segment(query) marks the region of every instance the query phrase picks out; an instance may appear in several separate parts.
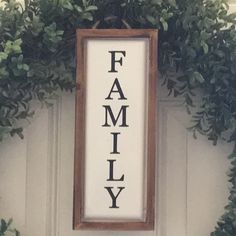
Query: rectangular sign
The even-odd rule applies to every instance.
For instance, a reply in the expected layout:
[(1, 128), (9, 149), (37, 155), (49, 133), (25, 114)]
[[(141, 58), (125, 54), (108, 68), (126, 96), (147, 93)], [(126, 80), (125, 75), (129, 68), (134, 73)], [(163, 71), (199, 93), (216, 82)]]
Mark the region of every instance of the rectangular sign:
[(157, 30), (96, 30), (77, 30), (77, 83), (75, 161), (74, 198), (74, 229), (145, 230), (150, 230), (154, 228), (155, 158), (155, 146), (156, 140), (155, 136), (156, 108), (157, 34)]

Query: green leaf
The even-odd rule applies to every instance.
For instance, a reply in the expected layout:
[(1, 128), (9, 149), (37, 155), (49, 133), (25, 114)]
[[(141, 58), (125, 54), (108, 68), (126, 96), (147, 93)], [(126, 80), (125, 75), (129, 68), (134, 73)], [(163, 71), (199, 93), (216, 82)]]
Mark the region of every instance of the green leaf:
[(4, 52), (0, 52), (0, 63), (4, 60), (6, 60), (8, 56), (8, 54)]
[(194, 78), (200, 83), (204, 83), (205, 81), (203, 77), (199, 72), (195, 71), (193, 74)]
[(93, 19), (93, 17), (91, 13), (87, 12), (85, 12), (84, 14), (83, 12), (82, 18), (86, 20), (92, 21)]
[(22, 139), (24, 139), (23, 130), (23, 128), (14, 128), (16, 129), (12, 129), (10, 133), (11, 136), (14, 136), (16, 134)]
[(82, 0), (83, 6), (86, 7), (87, 5), (87, 0)]
[(152, 4), (161, 5), (163, 2), (163, 0), (152, 0), (151, 2)]
[(7, 227), (8, 227), (12, 224), (13, 220), (14, 219), (10, 218), (7, 223)]
[(4, 78), (8, 77), (9, 73), (5, 67), (0, 67), (0, 79), (4, 79)]
[(176, 1), (174, 0), (168, 0), (168, 3), (173, 6), (176, 6)]
[(75, 8), (77, 12), (82, 13), (83, 11), (83, 10), (80, 6), (76, 5), (74, 5), (74, 9)]
[(89, 6), (84, 10), (87, 11), (94, 11), (98, 10), (97, 6), (89, 5), (91, 6)]
[(66, 1), (63, 5), (64, 8), (72, 11), (73, 9), (73, 5), (68, 1)]
[(23, 64), (22, 67), (23, 70), (28, 71), (29, 71), (29, 66), (27, 64)]
[(168, 24), (161, 16), (160, 20), (162, 24), (164, 31), (167, 31), (168, 29)]
[(204, 42), (201, 42), (201, 45), (203, 48), (204, 53), (207, 54), (209, 50), (209, 49), (208, 45)]
[(3, 219), (1, 219), (1, 227), (0, 231), (1, 233), (5, 233), (7, 229), (7, 224), (5, 220)]
[(189, 94), (185, 94), (185, 100), (187, 105), (189, 106), (193, 106), (193, 101)]
[(9, 55), (10, 54), (18, 54), (22, 52), (21, 46), (22, 42), (22, 40), (20, 39), (18, 39), (14, 41), (9, 40), (7, 41), (4, 47), (4, 52)]

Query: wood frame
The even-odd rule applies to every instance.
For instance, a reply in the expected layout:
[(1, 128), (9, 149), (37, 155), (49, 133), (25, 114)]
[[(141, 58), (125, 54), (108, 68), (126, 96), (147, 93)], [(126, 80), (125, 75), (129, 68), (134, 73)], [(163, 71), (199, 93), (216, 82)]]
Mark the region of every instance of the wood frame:
[[(76, 120), (75, 143), (74, 183), (74, 192), (73, 227), (74, 229), (113, 230), (154, 230), (155, 210), (155, 169), (156, 147), (156, 101), (157, 95), (156, 91), (157, 85), (157, 30), (149, 29), (106, 29), (102, 30), (94, 29), (79, 29), (77, 32), (77, 74), (76, 85), (77, 89), (76, 100)], [(146, 186), (147, 190), (146, 205), (147, 209), (144, 221), (119, 221), (115, 222), (106, 221), (102, 222), (90, 221), (86, 221), (83, 216), (84, 214), (83, 206), (84, 198), (84, 187), (85, 175), (84, 171), (85, 159), (85, 125), (86, 119), (85, 115), (86, 93), (86, 52), (85, 41), (92, 38), (99, 39), (113, 38), (111, 39), (146, 38), (149, 40), (149, 74), (147, 79), (148, 81), (148, 97), (147, 112), (148, 116), (147, 129), (147, 143), (146, 147), (147, 153), (147, 159)]]

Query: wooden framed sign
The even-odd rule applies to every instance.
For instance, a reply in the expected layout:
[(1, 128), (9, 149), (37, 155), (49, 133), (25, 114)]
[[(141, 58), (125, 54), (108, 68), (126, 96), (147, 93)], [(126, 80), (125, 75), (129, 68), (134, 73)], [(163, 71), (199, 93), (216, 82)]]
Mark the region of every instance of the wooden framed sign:
[(154, 226), (155, 207), (154, 203), (155, 195), (155, 153), (156, 139), (155, 135), (156, 113), (157, 48), (157, 30), (144, 30), (128, 29), (122, 30), (114, 29), (104, 30), (90, 29), (77, 30), (77, 82), (76, 115), (75, 165), (74, 186), (74, 229), (126, 230), (152, 230)]

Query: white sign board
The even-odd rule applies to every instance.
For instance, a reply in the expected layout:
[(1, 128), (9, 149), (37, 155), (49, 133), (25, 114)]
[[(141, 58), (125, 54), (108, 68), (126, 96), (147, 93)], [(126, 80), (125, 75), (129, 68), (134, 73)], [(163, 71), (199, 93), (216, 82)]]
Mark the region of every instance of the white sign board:
[(153, 229), (154, 205), (153, 199), (154, 189), (155, 128), (155, 96), (156, 74), (153, 69), (156, 64), (156, 57), (153, 46), (156, 36), (156, 32), (152, 30), (78, 30), (77, 55), (78, 64), (77, 69), (77, 101), (75, 171), (74, 228), (125, 229)]

